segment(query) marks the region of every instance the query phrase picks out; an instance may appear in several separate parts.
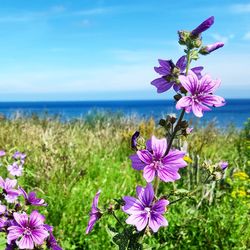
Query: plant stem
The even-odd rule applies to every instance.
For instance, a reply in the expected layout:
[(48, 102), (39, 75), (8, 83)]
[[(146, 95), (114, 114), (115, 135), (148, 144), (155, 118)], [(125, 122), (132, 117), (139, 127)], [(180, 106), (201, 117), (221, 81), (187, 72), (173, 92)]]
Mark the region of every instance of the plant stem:
[(154, 192), (155, 198), (157, 195), (159, 184), (160, 181), (158, 176), (156, 176), (154, 184)]
[(124, 226), (117, 216), (116, 216), (114, 211), (113, 210), (112, 214), (119, 224), (123, 227), (124, 227)]
[(191, 196), (198, 191), (204, 186), (201, 185), (199, 186), (193, 191), (187, 194), (187, 195), (180, 198), (169, 203), (169, 205), (173, 204), (183, 199)]
[(168, 146), (166, 151), (165, 154), (166, 155), (168, 154), (172, 145), (172, 144), (177, 132), (179, 131), (179, 126), (183, 118), (185, 113), (185, 109), (183, 109), (179, 118), (172, 134), (168, 143)]
[[(165, 154), (166, 155), (168, 154), (171, 148), (172, 144), (177, 132), (179, 131), (179, 126), (183, 118), (185, 113), (185, 109), (182, 109), (182, 111), (176, 125), (172, 134), (168, 143), (168, 146), (166, 151)], [(191, 60), (190, 59), (190, 52), (191, 52), (189, 48), (187, 51), (187, 62), (185, 75), (188, 75), (188, 72)]]

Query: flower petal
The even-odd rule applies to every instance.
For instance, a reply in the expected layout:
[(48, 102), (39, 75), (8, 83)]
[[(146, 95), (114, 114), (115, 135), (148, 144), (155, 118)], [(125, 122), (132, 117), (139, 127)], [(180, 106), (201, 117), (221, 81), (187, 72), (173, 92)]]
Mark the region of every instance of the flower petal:
[(182, 85), (186, 90), (192, 94), (195, 94), (199, 86), (199, 84), (198, 79), (196, 75), (192, 73), (193, 74), (188, 74), (188, 76), (181, 75), (180, 74), (179, 79)]
[(165, 156), (162, 160), (163, 165), (166, 167), (172, 168), (178, 170), (179, 168), (183, 168), (183, 167), (187, 166), (187, 164), (183, 159), (186, 153), (184, 151), (174, 150), (170, 150), (170, 151), (167, 156)]
[(164, 214), (166, 210), (166, 207), (169, 203), (169, 201), (165, 199), (161, 199), (157, 201), (152, 207), (152, 211), (156, 212), (160, 214)]
[(213, 95), (205, 95), (207, 96), (200, 97), (199, 100), (204, 104), (209, 106), (220, 107), (225, 105), (225, 99), (219, 96)]
[(185, 69), (187, 64), (187, 57), (185, 56), (183, 56), (179, 58), (176, 64), (176, 65), (180, 70), (182, 73)]
[(12, 241), (17, 239), (21, 237), (25, 230), (25, 228), (22, 228), (18, 226), (10, 226), (9, 228), (8, 226), (8, 232), (9, 230), (7, 237), (7, 241), (9, 245)]
[(33, 249), (34, 247), (34, 243), (32, 239), (31, 235), (24, 235), (18, 243), (17, 241), (17, 244), (20, 250), (21, 249)]
[(141, 161), (137, 154), (133, 154), (135, 155), (131, 155), (130, 158), (132, 162), (132, 167), (137, 170), (143, 170), (146, 165), (146, 164)]
[(157, 232), (161, 226), (168, 226), (168, 223), (164, 216), (160, 215), (162, 214), (155, 213), (151, 213), (149, 219), (149, 227), (154, 231), (152, 232)]
[(192, 106), (192, 110), (195, 116), (200, 117), (204, 116), (203, 115), (203, 111), (202, 107), (199, 103), (195, 102), (193, 102)]
[(137, 199), (133, 197), (129, 196), (124, 196), (123, 199), (125, 201), (125, 205), (122, 207), (123, 211), (129, 214), (136, 214), (140, 213), (139, 214), (143, 211), (144, 211), (144, 207), (140, 201), (140, 200)]
[(15, 212), (14, 211), (13, 216), (15, 220), (20, 226), (25, 228), (26, 226), (27, 228), (28, 222), (28, 215), (24, 212), (21, 214)]
[(151, 84), (155, 86), (157, 88), (157, 92), (160, 93), (162, 93), (168, 90), (172, 87), (173, 83), (174, 82), (168, 82), (162, 77), (160, 78), (158, 78), (152, 81)]
[(147, 212), (139, 214), (134, 214), (130, 215), (126, 221), (127, 224), (135, 225), (138, 231), (142, 231), (147, 225), (148, 221), (148, 216)]
[(165, 153), (167, 148), (167, 142), (166, 138), (160, 139), (158, 139), (154, 136), (152, 136), (151, 143), (152, 148), (154, 157), (158, 159), (159, 159), (164, 156)]
[(143, 176), (148, 183), (152, 182), (155, 176), (156, 172), (156, 171), (153, 165), (151, 164), (149, 165), (148, 165), (144, 168), (143, 172)]
[(141, 161), (147, 164), (151, 164), (153, 160), (153, 157), (151, 153), (147, 150), (138, 150), (137, 153), (137, 155)]
[(180, 177), (180, 176), (178, 172), (174, 169), (168, 168), (169, 167), (166, 167), (159, 169), (158, 172), (157, 172), (160, 179), (165, 182), (173, 182), (181, 178)]
[(30, 227), (35, 228), (33, 227), (38, 227), (42, 225), (43, 225), (45, 219), (46, 218), (37, 211), (35, 209), (30, 215), (30, 219), (29, 223)]
[(198, 66), (198, 67), (191, 68), (191, 71), (195, 73), (198, 79), (201, 79), (202, 77), (201, 71), (204, 69), (202, 66)]
[(137, 195), (139, 199), (142, 203), (144, 206), (145, 207), (149, 207), (151, 204), (154, 198), (154, 192), (153, 187), (151, 183), (148, 183), (146, 187), (147, 188), (140, 187), (142, 186), (137, 186), (136, 189)]
[(31, 235), (34, 242), (35, 243), (39, 245), (43, 244), (44, 241), (49, 235), (48, 231), (46, 230), (42, 227), (38, 228), (32, 230), (32, 234)]
[(185, 96), (181, 98), (176, 104), (176, 109), (179, 110), (183, 108), (186, 108), (192, 105), (193, 101), (191, 97)]

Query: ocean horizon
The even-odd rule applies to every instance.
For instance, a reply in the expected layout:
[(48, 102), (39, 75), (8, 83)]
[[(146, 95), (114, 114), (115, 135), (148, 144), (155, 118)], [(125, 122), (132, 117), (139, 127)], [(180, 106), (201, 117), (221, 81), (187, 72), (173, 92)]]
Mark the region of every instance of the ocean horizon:
[[(11, 119), (17, 116), (30, 116), (34, 114), (40, 116), (48, 115), (49, 116), (59, 116), (61, 120), (66, 121), (76, 119), (83, 118), (92, 113), (100, 112), (115, 113), (119, 113), (128, 116), (134, 116), (140, 118), (147, 119), (151, 117), (158, 119), (164, 118), (168, 113), (178, 113), (175, 107), (175, 102), (172, 100), (118, 100), (116, 101), (100, 100), (98, 101), (10, 101), (0, 102), (0, 114), (9, 119)], [(219, 126), (223, 126), (224, 127), (233, 124), (240, 129), (250, 116), (250, 99), (226, 99), (227, 102), (225, 106), (217, 108), (212, 108), (212, 112), (205, 112), (204, 116), (200, 119), (196, 118), (192, 114), (185, 117), (196, 122), (199, 121), (200, 124), (204, 124), (213, 121)]]

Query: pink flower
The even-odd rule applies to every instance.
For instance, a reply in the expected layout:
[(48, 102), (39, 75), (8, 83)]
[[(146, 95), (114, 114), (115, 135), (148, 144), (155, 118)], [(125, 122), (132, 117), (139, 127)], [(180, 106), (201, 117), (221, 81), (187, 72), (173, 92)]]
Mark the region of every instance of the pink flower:
[(130, 215), (126, 221), (127, 224), (135, 225), (138, 231), (142, 231), (147, 225), (154, 231), (152, 232), (157, 232), (161, 226), (167, 226), (168, 222), (162, 214), (165, 214), (166, 207), (169, 203), (169, 200), (161, 199), (155, 202), (154, 201), (154, 191), (152, 186), (149, 182), (145, 188), (141, 187), (142, 186), (137, 186), (136, 190), (138, 198), (139, 199), (129, 196), (122, 197), (126, 204), (123, 207), (123, 211)]
[(154, 136), (152, 136), (152, 139), (147, 142), (147, 150), (138, 150), (136, 154), (129, 156), (132, 161), (132, 167), (137, 170), (143, 170), (143, 176), (147, 182), (152, 182), (156, 175), (163, 181), (166, 182), (172, 182), (181, 178), (178, 172), (179, 169), (185, 167), (187, 164), (183, 159), (185, 152), (177, 150), (170, 150), (168, 154), (164, 155), (167, 149), (167, 142), (165, 138), (161, 139), (158, 139)]
[(7, 168), (10, 174), (14, 176), (20, 176), (22, 175), (23, 167), (24, 166), (20, 165), (16, 162), (12, 163), (14, 164), (8, 166)]
[(18, 190), (14, 189), (17, 184), (17, 180), (12, 180), (8, 178), (7, 177), (5, 181), (0, 175), (0, 186), (3, 190), (4, 195), (7, 202), (12, 203), (14, 203), (17, 198), (20, 194), (20, 192)]
[(99, 209), (98, 206), (98, 202), (101, 191), (99, 190), (96, 194), (94, 198), (93, 197), (92, 205), (90, 213), (90, 217), (88, 223), (87, 229), (86, 230), (86, 234), (87, 234), (92, 231), (93, 227), (96, 222), (97, 221), (101, 218), (102, 214)]
[(33, 249), (37, 245), (39, 246), (43, 244), (45, 240), (49, 235), (49, 234), (45, 227), (44, 228), (44, 223), (45, 217), (40, 214), (36, 211), (34, 211), (30, 214), (30, 218), (24, 211), (22, 214), (14, 212), (14, 214), (13, 215), (16, 223), (17, 224), (12, 226), (8, 227), (8, 231), (7, 240), (10, 245), (12, 241), (16, 241), (15, 242), (19, 248), (20, 249)]
[(190, 74), (187, 76), (179, 76), (179, 79), (182, 85), (190, 94), (189, 96), (184, 96), (178, 101), (176, 105), (176, 109), (184, 109), (188, 114), (192, 110), (195, 116), (202, 117), (204, 111), (208, 111), (212, 110), (207, 106), (219, 107), (225, 105), (225, 99), (219, 96), (213, 95), (213, 93), (220, 85), (220, 80), (212, 80), (208, 74), (204, 76), (199, 80), (195, 74)]

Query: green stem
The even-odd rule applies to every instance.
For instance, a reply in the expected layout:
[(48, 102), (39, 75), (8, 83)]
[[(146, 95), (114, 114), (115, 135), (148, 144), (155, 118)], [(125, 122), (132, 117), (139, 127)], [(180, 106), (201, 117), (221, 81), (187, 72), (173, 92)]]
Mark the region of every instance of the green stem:
[[(165, 154), (166, 155), (168, 154), (171, 148), (172, 144), (177, 132), (179, 131), (179, 125), (180, 125), (185, 113), (185, 109), (183, 109), (178, 120), (173, 132), (168, 143), (168, 146), (166, 151)], [(187, 54), (187, 62), (185, 75), (186, 74), (187, 76), (189, 68), (191, 62), (190, 57), (190, 49), (188, 49)]]
[(122, 227), (124, 227), (124, 226), (117, 216), (116, 217), (114, 210), (112, 213), (113, 216)]
[(204, 186), (202, 185), (199, 186), (193, 191), (189, 193), (185, 196), (182, 197), (169, 203), (169, 205), (173, 204), (183, 199), (191, 196), (198, 191)]
[(156, 198), (157, 196), (157, 195), (159, 184), (160, 181), (158, 176), (156, 176), (154, 184), (154, 194)]
[(183, 118), (185, 113), (185, 109), (183, 109), (180, 116), (174, 129), (174, 132), (172, 134), (168, 143), (168, 146), (166, 151), (165, 154), (166, 155), (168, 154), (172, 145), (172, 144), (177, 132), (179, 131), (179, 126)]

